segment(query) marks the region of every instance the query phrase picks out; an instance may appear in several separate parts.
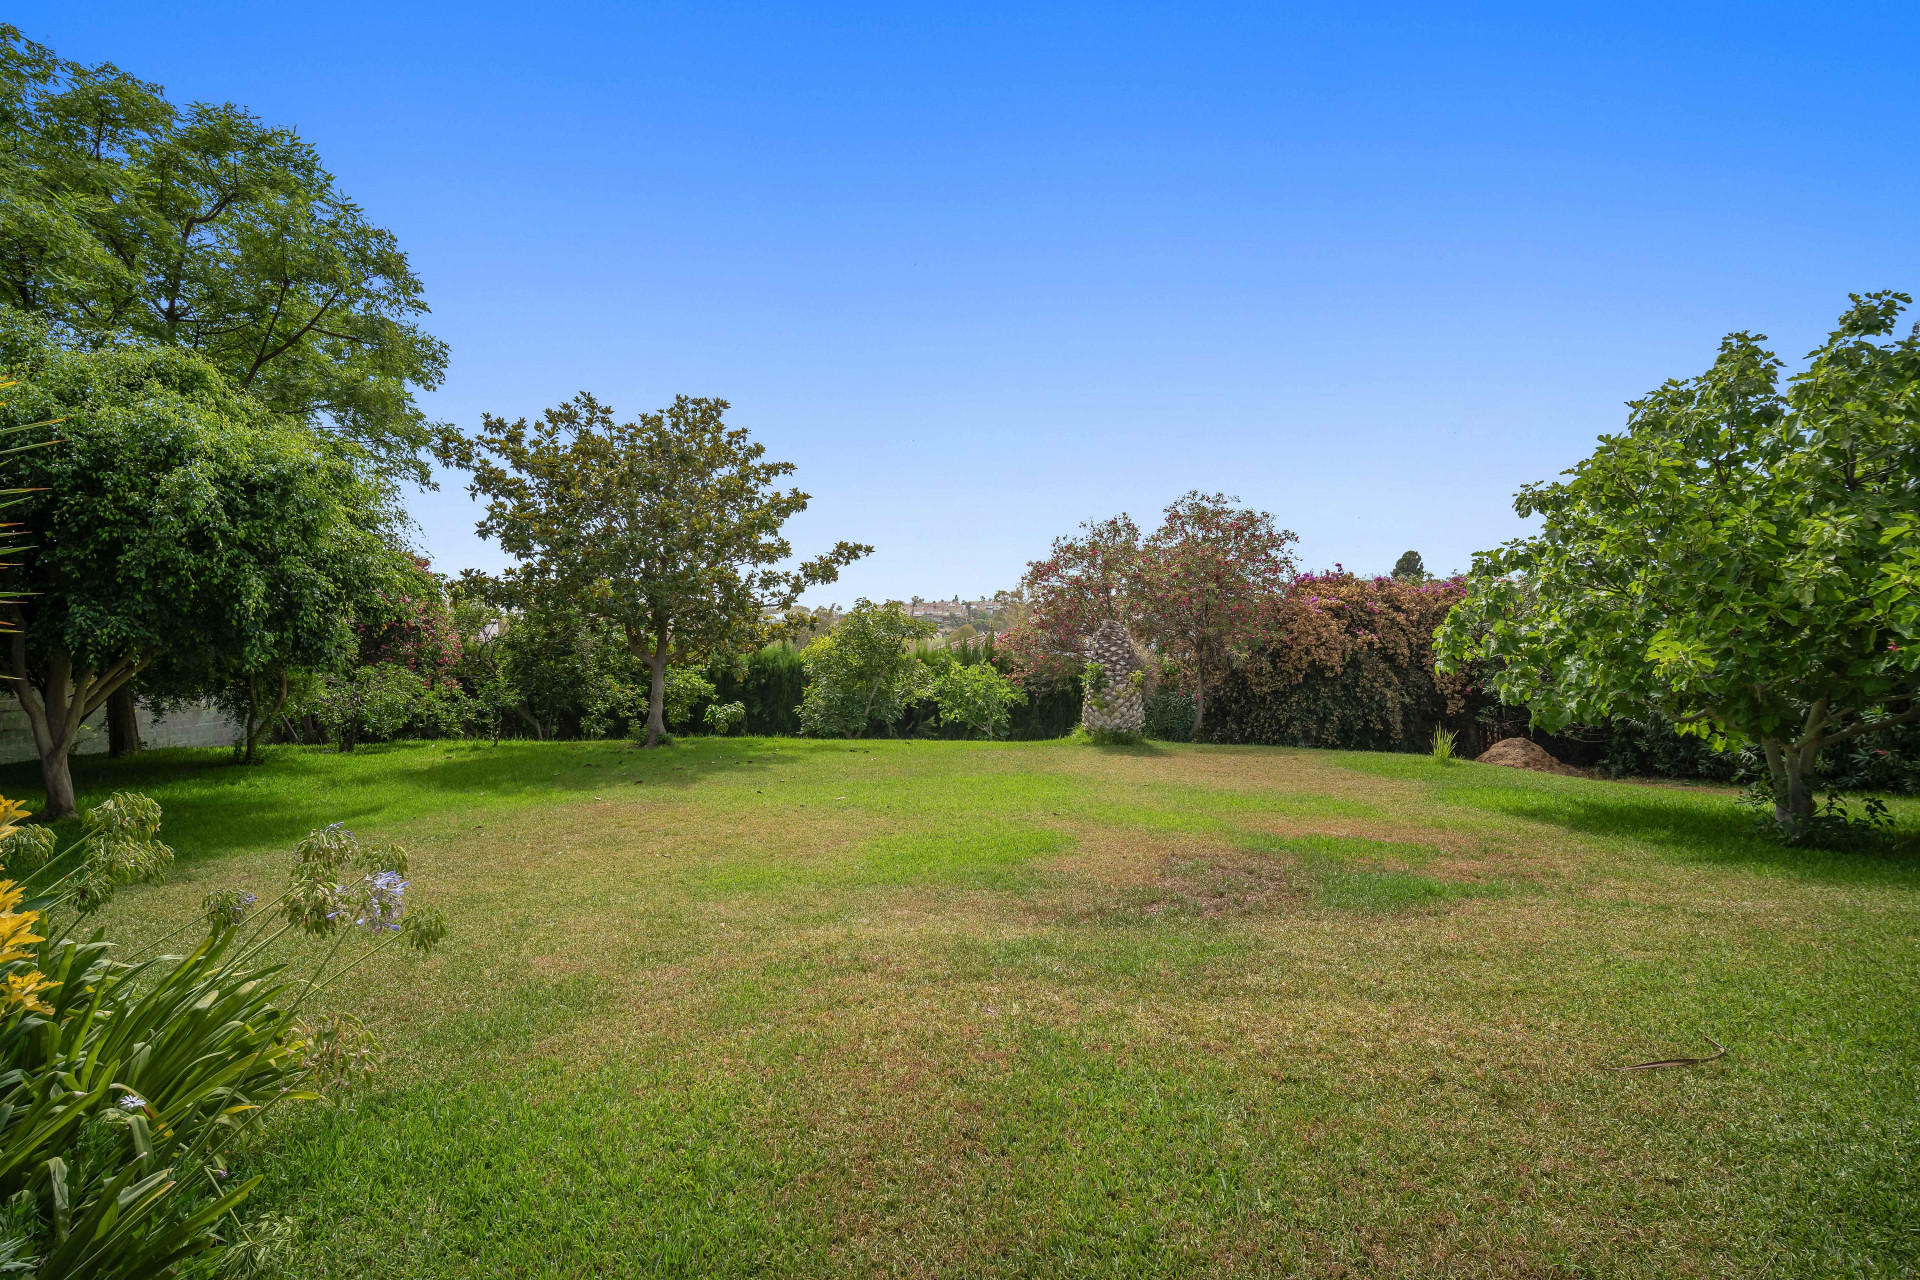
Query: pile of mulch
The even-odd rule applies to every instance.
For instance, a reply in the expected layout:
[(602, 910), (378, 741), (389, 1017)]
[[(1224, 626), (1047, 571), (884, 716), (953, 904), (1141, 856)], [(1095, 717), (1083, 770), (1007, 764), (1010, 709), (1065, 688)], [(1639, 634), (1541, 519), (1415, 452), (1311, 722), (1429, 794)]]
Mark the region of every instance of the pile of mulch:
[(1588, 772), (1560, 761), (1538, 744), (1525, 737), (1510, 737), (1496, 742), (1477, 758), (1478, 762), (1569, 776), (1588, 777)]

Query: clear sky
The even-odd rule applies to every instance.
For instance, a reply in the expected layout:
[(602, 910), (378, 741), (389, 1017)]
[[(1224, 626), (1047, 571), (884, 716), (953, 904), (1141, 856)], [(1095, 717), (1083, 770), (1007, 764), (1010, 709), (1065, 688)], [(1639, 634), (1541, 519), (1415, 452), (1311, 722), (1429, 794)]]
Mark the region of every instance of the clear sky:
[[(791, 529), (803, 555), (845, 537), (879, 547), (817, 600), (990, 593), (1082, 520), (1128, 510), (1143, 522), (1187, 488), (1233, 492), (1298, 532), (1303, 563), (1381, 571), (1412, 546), (1439, 572), (1520, 531), (1511, 492), (1573, 464), (1623, 419), (1622, 401), (1704, 367), (1727, 330), (1765, 331), (1793, 361), (1856, 290), (1920, 288), (1920, 4), (1046, 5), (176, 4), (15, 0), (7, 19), (70, 59), (113, 61), (184, 99), (234, 100), (312, 140), (343, 186), (409, 250), (454, 357), (445, 387), (425, 398), (433, 416), (472, 427), (483, 411), (530, 416), (583, 388), (632, 413), (685, 394), (721, 396), (815, 498)], [(498, 567), (501, 553), (473, 535), (474, 506), (453, 478), (412, 505), (436, 568)]]

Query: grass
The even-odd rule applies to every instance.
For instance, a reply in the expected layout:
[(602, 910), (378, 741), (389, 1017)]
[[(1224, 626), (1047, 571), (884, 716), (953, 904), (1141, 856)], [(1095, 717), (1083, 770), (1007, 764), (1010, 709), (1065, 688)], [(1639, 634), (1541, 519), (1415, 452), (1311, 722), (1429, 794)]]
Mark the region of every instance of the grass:
[[(447, 950), (425, 962), (385, 956), (349, 981), (390, 1052), (378, 1084), (348, 1105), (290, 1112), (248, 1163), (268, 1175), (258, 1205), (303, 1223), (302, 1275), (424, 1277), (659, 1275), (1897, 1276), (1920, 1270), (1920, 1001), (1920, 859), (1909, 852), (1811, 855), (1756, 840), (1725, 790), (1601, 783), (1414, 757), (1211, 747), (703, 740), (647, 754), (618, 743), (409, 744), (338, 755), (284, 747), (250, 770), (203, 751), (75, 762), (84, 795), (139, 788), (162, 800), (180, 863), (172, 884), (124, 892), (106, 923), (129, 940), (160, 931), (215, 885), (270, 889), (296, 837), (330, 820), (413, 849), (415, 892), (444, 906), (454, 927)], [(1607, 1067), (1700, 1052), (1711, 1034), (1731, 1052), (1705, 1067), (1622, 1075)], [(0, 780), (30, 798), (30, 773)]]

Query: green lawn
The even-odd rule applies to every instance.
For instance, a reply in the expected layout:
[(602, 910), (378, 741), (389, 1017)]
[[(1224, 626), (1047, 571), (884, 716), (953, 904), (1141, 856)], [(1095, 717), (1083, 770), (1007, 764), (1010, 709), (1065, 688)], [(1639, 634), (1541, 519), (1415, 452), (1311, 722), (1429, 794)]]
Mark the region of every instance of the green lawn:
[[(124, 892), (107, 923), (128, 938), (170, 927), (214, 885), (274, 892), (293, 839), (330, 820), (414, 850), (414, 893), (448, 910), (450, 944), (427, 962), (386, 956), (355, 975), (343, 1002), (365, 1008), (390, 1052), (378, 1083), (347, 1106), (288, 1111), (245, 1162), (269, 1175), (256, 1206), (299, 1219), (311, 1276), (892, 1275), (1897, 1276), (1920, 1270), (1920, 858), (1790, 852), (1752, 838), (1728, 791), (1602, 783), (1406, 757), (1244, 748), (733, 740), (644, 753), (620, 743), (417, 744), (336, 755), (288, 747), (251, 770), (188, 751), (78, 764), (83, 792), (143, 788), (162, 800), (181, 863), (171, 884)], [(1704, 1051), (1710, 1034), (1731, 1052), (1707, 1066), (1620, 1075), (1607, 1067)], [(31, 797), (31, 773), (15, 770), (4, 783)]]

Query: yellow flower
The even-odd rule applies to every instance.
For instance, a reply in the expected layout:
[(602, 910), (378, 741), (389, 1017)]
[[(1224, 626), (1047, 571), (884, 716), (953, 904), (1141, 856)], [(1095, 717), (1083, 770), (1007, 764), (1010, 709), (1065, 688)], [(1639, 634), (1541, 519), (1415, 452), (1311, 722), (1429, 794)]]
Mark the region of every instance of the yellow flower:
[[(32, 957), (32, 946), (44, 939), (31, 931), (39, 919), (39, 912), (15, 912), (25, 892), (11, 881), (0, 880), (0, 965), (11, 965)], [(53, 1008), (38, 998), (38, 993), (59, 986), (37, 970), (6, 975), (4, 989), (0, 989), (0, 1018), (22, 1008), (32, 1012), (51, 1013)]]
[(13, 833), (20, 823), (30, 816), (25, 806), (21, 802), (0, 797), (0, 842), (4, 840)]
[(14, 910), (23, 897), (23, 891), (11, 881), (0, 880), (0, 965), (30, 958), (32, 944), (42, 941), (42, 937), (31, 932), (39, 918), (38, 912), (18, 912)]
[(48, 1013), (54, 1012), (52, 1007), (39, 998), (39, 993), (56, 988), (61, 984), (49, 981), (45, 975), (36, 970), (30, 970), (25, 973), (10, 974), (5, 977), (5, 991), (0, 993), (0, 1012), (10, 1014), (20, 1007), (29, 1012)]

